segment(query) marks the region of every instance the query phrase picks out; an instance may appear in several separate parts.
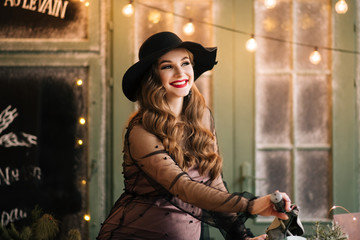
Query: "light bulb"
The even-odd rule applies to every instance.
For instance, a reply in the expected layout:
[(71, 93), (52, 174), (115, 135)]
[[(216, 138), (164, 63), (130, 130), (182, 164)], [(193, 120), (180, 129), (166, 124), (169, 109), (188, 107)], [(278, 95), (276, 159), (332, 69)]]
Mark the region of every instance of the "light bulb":
[(80, 139), (77, 141), (78, 145), (81, 145), (79, 146), (83, 145), (83, 141), (84, 140)]
[(189, 36), (190, 35), (192, 35), (195, 31), (195, 27), (191, 20), (190, 19), (190, 23), (189, 21), (188, 23), (184, 25), (183, 30), (184, 33)]
[(84, 217), (85, 222), (86, 221), (90, 221), (91, 219), (90, 215), (89, 214), (85, 214)]
[(88, 184), (87, 183), (87, 181), (85, 179), (80, 182), (84, 185)]
[(85, 118), (80, 118), (79, 121), (80, 124), (83, 125), (87, 122), (86, 121)]
[(255, 36), (251, 36), (251, 38), (247, 40), (246, 44), (246, 48), (249, 52), (253, 52), (256, 51), (257, 47), (257, 43), (254, 37)]
[(345, 14), (347, 12), (348, 8), (348, 6), (345, 0), (340, 0), (336, 3), (335, 8), (336, 12), (339, 14)]
[(122, 12), (125, 16), (129, 17), (133, 15), (134, 11), (134, 8), (131, 2), (130, 3), (126, 5), (123, 7)]
[(80, 86), (83, 84), (83, 80), (82, 79), (78, 79), (76, 82), (77, 85)]
[(277, 3), (276, 0), (265, 0), (264, 3), (264, 4), (267, 9), (271, 9), (275, 7)]
[(161, 18), (161, 13), (158, 11), (154, 11), (150, 12), (150, 13), (148, 17), (148, 21), (154, 24), (156, 24), (160, 22)]
[(321, 60), (321, 56), (316, 47), (315, 50), (310, 54), (309, 59), (311, 63), (315, 65), (319, 64)]
[(85, 5), (87, 7), (89, 7), (90, 3), (88, 2), (86, 2)]

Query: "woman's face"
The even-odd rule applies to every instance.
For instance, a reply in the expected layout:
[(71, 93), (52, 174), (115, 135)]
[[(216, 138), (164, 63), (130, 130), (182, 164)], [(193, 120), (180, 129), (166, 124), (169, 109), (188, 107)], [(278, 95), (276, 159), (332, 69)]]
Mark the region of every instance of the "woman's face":
[(190, 58), (188, 53), (186, 49), (182, 48), (178, 48), (168, 52), (162, 56), (158, 60), (158, 69), (159, 76), (163, 85), (166, 90), (166, 96), (167, 100), (172, 100), (176, 98), (182, 98), (188, 94), (190, 89), (194, 82), (194, 73)]

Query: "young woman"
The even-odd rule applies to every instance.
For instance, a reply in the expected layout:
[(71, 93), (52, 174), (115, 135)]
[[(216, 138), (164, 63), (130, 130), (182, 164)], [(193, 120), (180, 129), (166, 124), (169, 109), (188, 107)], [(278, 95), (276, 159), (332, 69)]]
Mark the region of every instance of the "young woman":
[[(286, 220), (286, 214), (275, 211), (268, 195), (257, 199), (248, 193), (230, 194), (226, 189), (222, 180), (222, 159), (218, 153), (214, 125), (212, 116), (194, 82), (202, 73), (213, 68), (216, 63), (216, 48), (205, 48), (200, 44), (192, 42), (184, 42), (172, 32), (162, 32), (151, 36), (144, 42), (139, 51), (139, 61), (129, 68), (123, 78), (123, 92), (129, 100), (138, 102), (139, 109), (130, 119), (125, 137), (123, 166), (125, 182), (125, 191), (112, 208), (99, 233), (98, 239), (146, 239), (199, 240), (201, 232), (201, 221), (216, 227), (223, 232), (226, 239), (266, 239), (266, 234), (253, 238), (243, 224), (249, 216), (257, 214), (267, 216), (272, 215)], [(290, 198), (282, 192), (286, 205), (286, 209), (290, 210)]]

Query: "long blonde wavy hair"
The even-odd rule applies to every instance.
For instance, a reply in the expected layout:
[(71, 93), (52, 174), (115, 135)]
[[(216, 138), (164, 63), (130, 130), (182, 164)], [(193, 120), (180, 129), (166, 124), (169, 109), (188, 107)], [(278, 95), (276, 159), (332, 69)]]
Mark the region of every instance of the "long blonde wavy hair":
[[(185, 171), (193, 166), (197, 166), (201, 175), (209, 174), (210, 178), (214, 179), (221, 174), (222, 168), (222, 159), (215, 149), (216, 143), (214, 132), (204, 125), (204, 115), (206, 111), (210, 111), (206, 106), (204, 98), (194, 83), (191, 89), (192, 93), (190, 97), (185, 97), (180, 120), (175, 117), (166, 101), (166, 91), (161, 82), (158, 72), (157, 60), (142, 80), (141, 86), (137, 94), (139, 109), (136, 113), (129, 121), (133, 124), (140, 123), (148, 131), (158, 137), (162, 142), (165, 148), (183, 170)], [(188, 50), (192, 65), (193, 63), (193, 55)], [(209, 113), (208, 121), (213, 122), (212, 118)]]

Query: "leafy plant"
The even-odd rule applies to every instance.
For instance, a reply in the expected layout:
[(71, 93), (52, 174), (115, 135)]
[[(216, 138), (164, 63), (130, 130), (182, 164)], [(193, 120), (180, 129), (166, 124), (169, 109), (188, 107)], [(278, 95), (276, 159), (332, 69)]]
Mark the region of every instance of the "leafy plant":
[(348, 238), (346, 234), (342, 232), (342, 230), (340, 226), (335, 224), (336, 225), (328, 224), (322, 225), (318, 222), (316, 222), (314, 228), (313, 226), (314, 233), (315, 234), (307, 239), (312, 240), (347, 240)]
[[(31, 214), (32, 223), (28, 226), (23, 227), (21, 230), (16, 229), (15, 225), (12, 223), (7, 227), (0, 226), (0, 239), (3, 240), (48, 240), (55, 239), (59, 232), (59, 221), (55, 219), (52, 215), (47, 213), (43, 214), (42, 210), (38, 207), (35, 207)], [(71, 229), (68, 233), (67, 240), (81, 240), (81, 236), (79, 230), (75, 229)]]

